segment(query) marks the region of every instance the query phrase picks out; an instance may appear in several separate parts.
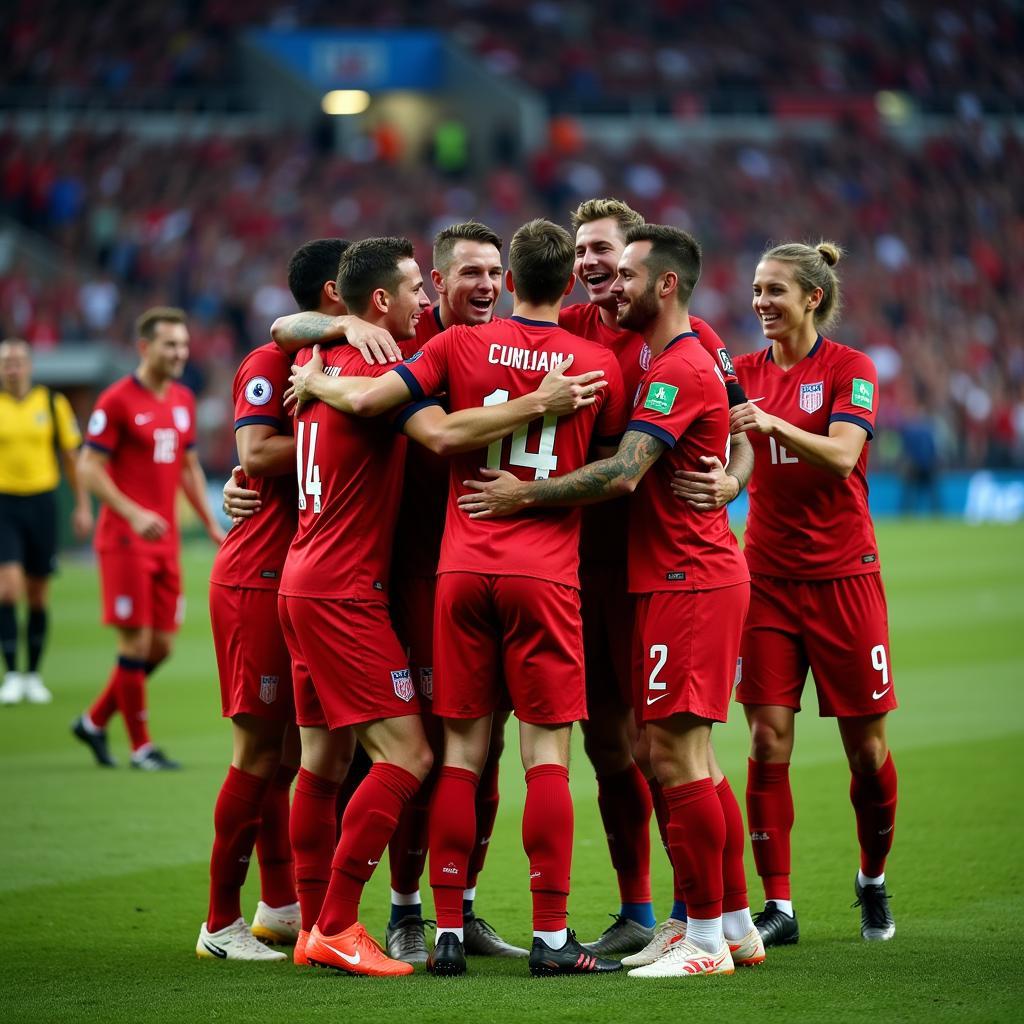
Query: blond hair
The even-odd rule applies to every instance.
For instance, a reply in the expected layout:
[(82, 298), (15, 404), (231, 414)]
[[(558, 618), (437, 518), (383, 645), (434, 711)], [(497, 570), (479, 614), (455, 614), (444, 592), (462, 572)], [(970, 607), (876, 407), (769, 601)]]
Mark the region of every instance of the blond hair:
[(813, 246), (805, 243), (790, 242), (768, 247), (760, 258), (762, 262), (769, 259), (789, 263), (794, 267), (794, 281), (807, 294), (820, 287), (823, 292), (822, 300), (814, 312), (814, 324), (823, 333), (837, 322), (842, 308), (839, 278), (834, 268), (844, 254), (844, 250), (834, 242), (823, 240)]
[(593, 198), (580, 203), (576, 210), (571, 215), (571, 224), (574, 232), (578, 231), (581, 225), (608, 218), (615, 220), (623, 234), (630, 228), (644, 224), (644, 218), (623, 201), (615, 198)]

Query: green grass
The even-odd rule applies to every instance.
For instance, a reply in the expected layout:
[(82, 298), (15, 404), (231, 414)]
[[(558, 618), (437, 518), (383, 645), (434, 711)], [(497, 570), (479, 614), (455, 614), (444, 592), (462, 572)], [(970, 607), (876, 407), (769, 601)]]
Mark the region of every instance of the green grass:
[[(530, 981), (521, 962), (474, 962), (466, 979), (373, 981), (284, 966), (196, 961), (192, 951), (205, 908), (212, 805), (229, 757), (229, 727), (221, 718), (205, 609), (209, 548), (190, 548), (185, 559), (191, 610), (175, 656), (150, 687), (154, 734), (188, 769), (172, 776), (97, 770), (67, 732), (68, 723), (102, 684), (111, 661), (112, 636), (96, 624), (98, 580), (92, 563), (68, 561), (54, 591), (54, 638), (46, 667), (54, 705), (0, 709), (0, 915), (7, 938), (0, 961), (0, 1021), (353, 1021), (650, 1020), (676, 1014), (730, 1022), (770, 1014), (774, 1020), (1019, 1020), (1024, 962), (1014, 936), (1023, 914), (1020, 802), (1024, 728), (1024, 529), (924, 523), (885, 524), (879, 532), (890, 602), (894, 676), (902, 705), (889, 727), (902, 793), (895, 845), (888, 872), (898, 930), (890, 944), (867, 946), (859, 940), (857, 911), (850, 909), (856, 850), (848, 780), (833, 722), (815, 717), (813, 696), (800, 719), (793, 777), (797, 813), (794, 884), (802, 931), (800, 946), (773, 952), (765, 967), (728, 978), (645, 985), (624, 977)], [(527, 873), (518, 831), (524, 791), (520, 768), (511, 754), (503, 763), (502, 808), (477, 906), (510, 939), (529, 944)], [(599, 933), (617, 902), (587, 763), (577, 748), (572, 776), (577, 823), (570, 922), (585, 940)], [(715, 734), (719, 757), (741, 793), (745, 767), (745, 732), (740, 714)], [(383, 931), (388, 875), (381, 869), (366, 893), (363, 920)], [(658, 848), (653, 871), (660, 914), (668, 911), (668, 868)], [(114, 722), (114, 751), (126, 758), (123, 730)], [(243, 905), (251, 915), (258, 894), (251, 878)], [(760, 893), (751, 868), (752, 900)]]

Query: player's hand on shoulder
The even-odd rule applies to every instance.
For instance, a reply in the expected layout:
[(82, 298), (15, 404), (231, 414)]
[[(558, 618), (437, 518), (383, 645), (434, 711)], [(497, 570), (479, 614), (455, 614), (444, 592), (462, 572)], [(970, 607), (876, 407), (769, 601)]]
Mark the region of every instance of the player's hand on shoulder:
[(245, 488), (241, 485), (245, 482), (244, 472), (240, 466), (236, 466), (223, 488), (223, 511), (231, 518), (233, 526), (240, 525), (244, 520), (253, 516), (261, 507), (259, 492)]
[(139, 507), (130, 515), (129, 524), (134, 533), (145, 540), (158, 540), (168, 532), (169, 525), (165, 519), (154, 511)]
[(471, 480), (463, 481), (464, 486), (470, 488), (471, 493), (460, 496), (457, 501), (460, 509), (472, 518), (491, 518), (511, 515), (521, 510), (526, 503), (523, 497), (523, 483), (511, 473), (501, 470), (481, 469), (481, 474), (487, 480)]
[(705, 471), (691, 471), (677, 470), (674, 474), (670, 486), (675, 496), (686, 501), (694, 508), (700, 511), (715, 511), (725, 506), (736, 497), (739, 491), (739, 483), (736, 478), (727, 473), (720, 459), (715, 456), (702, 456), (701, 461), (705, 467)]
[(311, 379), (323, 372), (323, 362), (319, 345), (314, 345), (312, 352), (312, 358), (302, 366), (295, 364), (291, 366), (290, 387), (283, 397), (286, 407), (292, 402), (296, 402), (296, 411), (304, 403), (315, 398), (311, 390)]
[(565, 375), (575, 359), (571, 353), (562, 363), (551, 369), (543, 379), (536, 392), (547, 413), (560, 416), (569, 414), (580, 408), (594, 404), (598, 392), (608, 385), (602, 370), (589, 371), (580, 375), (570, 376)]
[(370, 366), (376, 364), (382, 365), (402, 361), (403, 356), (400, 348), (388, 331), (354, 317), (345, 330), (345, 337), (349, 345), (359, 352)]
[(762, 410), (756, 403), (748, 401), (733, 407), (730, 411), (730, 433), (753, 431), (771, 435), (775, 428), (775, 418)]

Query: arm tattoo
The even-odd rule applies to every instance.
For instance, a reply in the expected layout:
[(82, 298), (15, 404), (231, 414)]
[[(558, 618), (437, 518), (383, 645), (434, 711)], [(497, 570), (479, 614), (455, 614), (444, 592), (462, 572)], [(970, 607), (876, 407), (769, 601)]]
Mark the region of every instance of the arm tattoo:
[(289, 326), (287, 334), (290, 339), (297, 341), (320, 342), (333, 325), (335, 317), (313, 311), (305, 311), (295, 315)]
[(588, 464), (564, 476), (533, 482), (529, 486), (530, 497), (537, 505), (572, 505), (593, 503), (613, 497), (619, 493), (616, 486), (621, 481), (641, 478), (667, 448), (663, 441), (647, 433), (633, 430), (625, 434), (616, 453), (609, 458)]

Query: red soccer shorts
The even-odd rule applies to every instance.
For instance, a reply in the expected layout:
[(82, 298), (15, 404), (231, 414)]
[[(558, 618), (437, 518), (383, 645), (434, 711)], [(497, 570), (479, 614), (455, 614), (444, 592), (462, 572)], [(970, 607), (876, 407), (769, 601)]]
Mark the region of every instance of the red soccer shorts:
[(809, 668), (813, 672), (821, 717), (847, 717), (879, 714), (897, 708), (890, 665), (887, 606), (879, 572), (831, 580), (790, 580), (759, 576), (752, 580), (752, 598), (741, 647), (741, 677), (737, 692), (737, 701), (749, 705), (777, 705), (800, 710), (802, 692)]
[(436, 577), (410, 576), (392, 579), (390, 597), (390, 609), (395, 631), (408, 652), (410, 671), (423, 699), (432, 700), (434, 663), (433, 654), (433, 630), (435, 597), (437, 581)]
[(630, 708), (633, 704), (632, 685), (632, 650), (635, 598), (629, 591), (625, 564), (602, 564), (581, 568), (581, 609), (588, 708), (592, 716), (597, 706), (608, 701), (616, 701)]
[(420, 713), (420, 700), (411, 679), (406, 656), (393, 630), (387, 605), (382, 602), (284, 596), (279, 597), (279, 618), (293, 662), (302, 662), (309, 670), (293, 673), (296, 719), (300, 726), (326, 725), (330, 730), (376, 720)]
[(742, 583), (733, 586), (699, 591), (667, 591), (638, 595), (635, 632), (636, 640), (635, 653), (634, 698), (638, 721), (655, 721), (683, 712), (715, 722), (726, 722), (730, 697), (737, 673), (737, 659), (744, 620), (750, 597), (749, 584)]
[(150, 550), (103, 550), (97, 553), (100, 572), (104, 623), (125, 628), (150, 628), (163, 632), (175, 632), (184, 619), (185, 601), (181, 586), (181, 575), (177, 550)]
[(446, 718), (476, 719), (501, 709), (506, 690), (517, 718), (531, 724), (558, 725), (586, 718), (586, 709), (579, 594), (574, 588), (529, 577), (452, 572), (438, 576), (434, 638), (435, 664), (434, 713)]
[(295, 716), (292, 692), (291, 660), (278, 617), (278, 596), (275, 590), (231, 587), (211, 582), (209, 598), (211, 624), (220, 682), (223, 715), (230, 718), (241, 713), (280, 721), (292, 722)]

